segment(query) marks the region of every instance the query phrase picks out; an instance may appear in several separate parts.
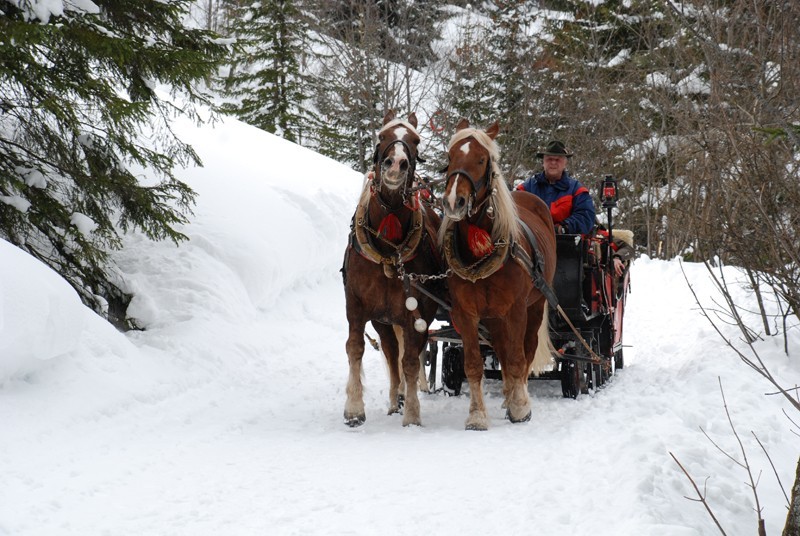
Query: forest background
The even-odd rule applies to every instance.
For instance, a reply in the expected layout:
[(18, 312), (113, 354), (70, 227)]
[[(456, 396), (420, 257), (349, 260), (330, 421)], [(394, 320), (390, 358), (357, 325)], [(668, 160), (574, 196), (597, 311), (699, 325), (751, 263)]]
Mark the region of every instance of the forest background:
[(417, 168), (424, 178), (437, 179), (455, 123), (463, 116), (479, 127), (500, 121), (504, 174), (512, 184), (537, 171), (536, 148), (557, 137), (576, 153), (569, 170), (592, 190), (606, 174), (620, 182), (619, 225), (634, 231), (638, 249), (652, 258), (719, 261), (744, 268), (754, 284), (765, 283), (782, 297), (787, 318), (800, 309), (798, 154), (800, 130), (800, 4), (790, 0), (759, 2), (743, 0), (667, 2), (644, 0), (442, 2), (399, 0), (195, 0), (116, 2), (108, 0), (0, 0), (0, 235), (57, 270), (78, 291), (85, 303), (123, 329), (134, 327), (124, 313), (130, 297), (108, 263), (108, 250), (120, 247), (119, 232), (141, 227), (152, 239), (185, 240), (176, 228), (191, 212), (195, 193), (173, 173), (176, 167), (198, 162), (197, 154), (172, 133), (170, 120), (181, 114), (203, 121), (198, 107), (209, 106), (363, 171), (371, 164), (376, 132), (387, 109), (418, 114), (426, 163)]
[(800, 4), (789, 1), (753, 2), (744, 0), (668, 2), (643, 0), (577, 1), (564, 0), (475, 2), (296, 0), (256, 3), (226, 0), (207, 0), (196, 5), (196, 20), (210, 29), (237, 38), (240, 48), (217, 82), (227, 101), (222, 109), (248, 122), (365, 171), (371, 164), (374, 136), (386, 109), (417, 113), (425, 140), (422, 176), (435, 179), (444, 162), (445, 146), (461, 116), (485, 127), (495, 120), (500, 121), (504, 172), (510, 183), (525, 179), (537, 170), (536, 148), (557, 137), (576, 153), (569, 170), (592, 190), (606, 174), (620, 180), (619, 225), (634, 231), (639, 250), (652, 258), (716, 259), (745, 268), (754, 283), (765, 280), (787, 300), (787, 311), (798, 311), (797, 271), (800, 242), (795, 235), (800, 214), (798, 140), (800, 132)]

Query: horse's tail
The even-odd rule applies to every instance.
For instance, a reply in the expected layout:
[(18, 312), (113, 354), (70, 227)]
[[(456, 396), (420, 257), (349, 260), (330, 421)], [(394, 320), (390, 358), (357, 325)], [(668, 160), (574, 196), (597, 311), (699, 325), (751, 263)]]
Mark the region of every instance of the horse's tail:
[(556, 351), (549, 334), (549, 317), (548, 304), (547, 300), (542, 300), (544, 310), (542, 319), (538, 331), (538, 343), (531, 366), (531, 372), (538, 377), (541, 372), (547, 371), (552, 369), (553, 357)]

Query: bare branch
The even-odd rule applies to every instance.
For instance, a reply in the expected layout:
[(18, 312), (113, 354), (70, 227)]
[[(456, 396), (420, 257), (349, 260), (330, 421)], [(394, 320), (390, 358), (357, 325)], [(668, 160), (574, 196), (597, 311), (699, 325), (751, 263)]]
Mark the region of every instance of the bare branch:
[(692, 477), (672, 452), (669, 452), (670, 455), (686, 476), (692, 485), (699, 498), (695, 499), (703, 504), (709, 514), (719, 530), (721, 534), (726, 536), (726, 533), (720, 524), (706, 500), (705, 495), (701, 493), (697, 485)]
[(783, 493), (787, 503), (787, 507), (790, 504), (789, 498), (785, 491), (777, 471), (771, 458), (768, 452), (760, 440), (755, 433), (756, 432), (751, 431), (751, 433), (754, 437), (758, 443), (762, 450), (766, 456), (772, 468), (780, 488)]
[[(761, 359), (759, 354), (753, 347), (751, 343), (746, 343), (755, 357), (755, 362), (743, 354), (721, 331), (711, 318), (701, 303), (681, 263), (681, 269), (688, 287), (702, 313), (709, 321), (722, 340), (738, 355), (742, 362), (749, 366), (768, 381), (781, 392), (797, 411), (800, 411), (800, 402), (784, 389), (771, 374)], [(710, 265), (705, 263), (708, 270), (717, 287), (721, 292), (725, 293), (728, 291), (720, 283), (711, 269)]]
[(701, 426), (700, 429), (708, 440), (725, 456), (737, 465), (743, 468), (747, 468), (742, 463), (737, 460), (718, 445), (706, 432)]
[(753, 475), (749, 464), (744, 446), (735, 428), (730, 414), (722, 385), (721, 378), (718, 377), (719, 385), (725, 411), (730, 426), (734, 436), (738, 442), (744, 461), (744, 465), (750, 482), (749, 486), (753, 493), (756, 506), (755, 510), (758, 518), (759, 532), (759, 536), (763, 534), (764, 521), (761, 514), (762, 510), (757, 491), (757, 482), (753, 480)]

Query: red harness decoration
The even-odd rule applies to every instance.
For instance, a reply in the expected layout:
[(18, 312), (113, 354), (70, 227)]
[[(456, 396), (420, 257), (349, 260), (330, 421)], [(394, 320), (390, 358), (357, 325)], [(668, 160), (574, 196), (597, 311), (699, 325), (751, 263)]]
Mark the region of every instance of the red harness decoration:
[(377, 230), (378, 234), (388, 241), (393, 242), (398, 242), (402, 237), (402, 227), (400, 222), (396, 215), (391, 213), (383, 218)]
[(468, 230), (468, 246), (472, 254), (476, 257), (480, 258), (492, 252), (494, 248), (491, 238), (488, 232), (481, 228), (474, 225), (469, 225)]

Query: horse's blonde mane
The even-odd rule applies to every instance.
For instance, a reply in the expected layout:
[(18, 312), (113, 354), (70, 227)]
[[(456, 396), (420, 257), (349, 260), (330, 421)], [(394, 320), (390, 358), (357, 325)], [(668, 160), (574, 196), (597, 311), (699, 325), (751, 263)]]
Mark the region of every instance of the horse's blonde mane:
[[(518, 214), (517, 209), (502, 173), (498, 165), (500, 154), (499, 146), (485, 131), (473, 128), (466, 128), (456, 132), (448, 144), (448, 152), (459, 142), (467, 138), (471, 137), (488, 151), (492, 167), (492, 175), (489, 187), (496, 192), (491, 201), (494, 205), (492, 236), (493, 241), (512, 239), (516, 241), (521, 239), (521, 232), (517, 223)], [(443, 243), (444, 234), (454, 222), (449, 217), (444, 216), (439, 235), (439, 243)]]
[(358, 206), (368, 206), (372, 193), (370, 187), (371, 183), (370, 172), (366, 173), (364, 176), (364, 180), (363, 182), (361, 195), (359, 197)]
[(379, 136), (383, 132), (387, 130), (395, 127), (401, 125), (405, 127), (419, 137), (419, 133), (417, 132), (416, 128), (406, 121), (401, 119), (394, 119), (382, 127), (378, 132)]

